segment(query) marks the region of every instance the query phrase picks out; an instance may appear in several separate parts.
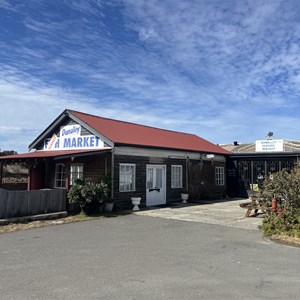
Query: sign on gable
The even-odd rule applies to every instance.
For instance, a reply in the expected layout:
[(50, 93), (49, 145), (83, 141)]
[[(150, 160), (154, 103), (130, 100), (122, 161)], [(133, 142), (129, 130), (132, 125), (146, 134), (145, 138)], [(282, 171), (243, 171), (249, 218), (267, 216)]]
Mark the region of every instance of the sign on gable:
[(81, 126), (76, 124), (77, 125), (70, 125), (64, 126), (60, 128), (60, 135), (58, 138), (54, 133), (51, 139), (49, 138), (44, 141), (44, 150), (67, 150), (90, 149), (97, 149), (104, 148), (104, 142), (100, 140), (97, 136), (93, 135), (81, 135)]

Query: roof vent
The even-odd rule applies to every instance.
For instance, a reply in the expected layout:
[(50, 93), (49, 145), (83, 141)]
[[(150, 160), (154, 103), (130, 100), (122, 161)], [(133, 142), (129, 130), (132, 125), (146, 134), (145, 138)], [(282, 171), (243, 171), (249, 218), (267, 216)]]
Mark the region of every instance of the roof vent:
[(273, 132), (268, 132), (267, 137), (268, 135), (268, 139), (272, 139), (273, 135)]

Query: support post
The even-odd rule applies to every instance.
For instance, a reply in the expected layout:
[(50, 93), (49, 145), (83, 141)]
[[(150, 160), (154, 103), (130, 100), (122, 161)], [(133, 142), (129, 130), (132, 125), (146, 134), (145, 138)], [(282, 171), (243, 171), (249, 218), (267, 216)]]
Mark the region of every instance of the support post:
[[(65, 187), (67, 192), (69, 191), (70, 179), (70, 171), (71, 161), (70, 163), (69, 161), (65, 163), (65, 175), (66, 173), (65, 177), (66, 175), (65, 180)], [(74, 157), (72, 157), (71, 160), (72, 162), (74, 159)]]
[(31, 181), (32, 167), (31, 165), (28, 166), (28, 170), (27, 185), (27, 191), (30, 191), (31, 189)]
[(114, 149), (112, 149), (111, 154), (111, 198), (113, 201), (114, 193), (114, 167), (115, 167), (114, 160), (115, 156), (114, 155)]
[(252, 160), (250, 164), (251, 166), (251, 190), (253, 190), (254, 178), (254, 164)]
[(2, 185), (3, 171), (3, 163), (0, 162), (0, 189)]

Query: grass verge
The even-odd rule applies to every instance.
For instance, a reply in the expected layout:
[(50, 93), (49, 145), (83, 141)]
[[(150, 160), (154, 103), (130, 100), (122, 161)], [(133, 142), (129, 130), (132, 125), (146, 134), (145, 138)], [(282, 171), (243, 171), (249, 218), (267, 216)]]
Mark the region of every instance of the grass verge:
[(5, 225), (0, 226), (0, 234), (13, 232), (32, 229), (35, 228), (39, 228), (48, 226), (65, 224), (77, 222), (88, 221), (108, 218), (117, 216), (120, 214), (110, 213), (101, 213), (103, 214), (88, 215), (84, 214), (70, 215), (66, 217), (56, 219), (46, 220), (31, 221), (19, 223), (12, 223)]

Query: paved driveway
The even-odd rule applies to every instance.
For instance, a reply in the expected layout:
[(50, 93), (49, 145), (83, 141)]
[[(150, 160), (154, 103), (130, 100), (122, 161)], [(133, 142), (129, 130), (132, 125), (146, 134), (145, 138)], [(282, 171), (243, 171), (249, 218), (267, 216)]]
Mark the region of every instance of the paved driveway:
[(262, 224), (263, 215), (259, 214), (255, 217), (244, 218), (246, 210), (241, 208), (238, 204), (250, 201), (247, 199), (237, 199), (239, 200), (219, 201), (207, 201), (202, 204), (184, 204), (186, 205), (179, 204), (164, 208), (154, 208), (136, 212), (136, 214), (146, 216), (163, 218), (180, 220), (220, 225), (251, 230), (258, 230), (258, 226)]
[(277, 299), (299, 299), (300, 291), (300, 249), (288, 247), (263, 240), (259, 231), (202, 223), (131, 214), (112, 218), (71, 224), (60, 225), (0, 235), (0, 298), (5, 300), (50, 299), (164, 299)]

